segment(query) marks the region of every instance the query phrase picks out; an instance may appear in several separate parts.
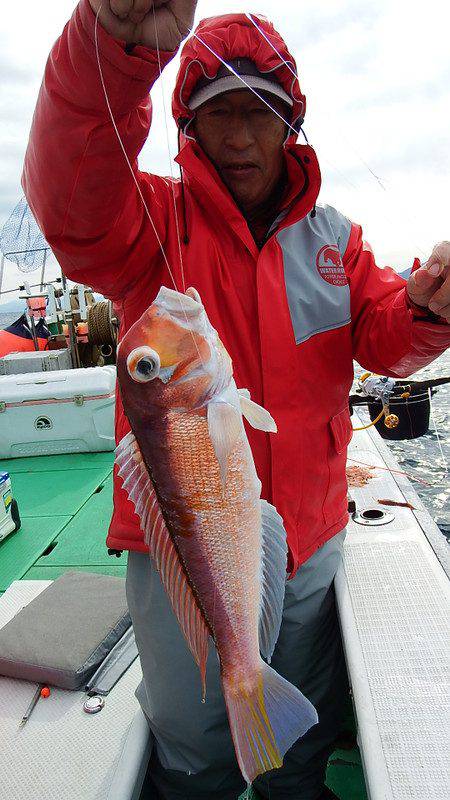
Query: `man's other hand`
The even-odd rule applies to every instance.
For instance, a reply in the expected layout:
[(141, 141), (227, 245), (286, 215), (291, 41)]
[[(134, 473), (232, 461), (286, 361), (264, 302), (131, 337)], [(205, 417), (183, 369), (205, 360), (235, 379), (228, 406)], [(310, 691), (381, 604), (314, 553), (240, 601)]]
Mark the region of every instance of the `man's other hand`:
[(138, 44), (149, 48), (170, 51), (175, 50), (188, 33), (192, 27), (197, 0), (89, 0), (95, 15), (100, 7), (99, 21), (103, 28), (113, 37), (124, 41), (128, 44)]
[(407, 286), (408, 295), (412, 302), (419, 306), (427, 308), (450, 323), (450, 242), (444, 241), (435, 246), (430, 257), (426, 263), (410, 275)]

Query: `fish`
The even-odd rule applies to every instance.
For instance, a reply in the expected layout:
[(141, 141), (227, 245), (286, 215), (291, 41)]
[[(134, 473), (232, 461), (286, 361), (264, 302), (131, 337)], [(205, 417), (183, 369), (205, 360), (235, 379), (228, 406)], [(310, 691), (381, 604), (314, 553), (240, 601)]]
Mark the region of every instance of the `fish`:
[(274, 507), (261, 498), (261, 488), (242, 418), (258, 429), (274, 433), (277, 427), (269, 412), (251, 400), (248, 390), (236, 388), (231, 358), (209, 320), (197, 290), (192, 287), (184, 294), (162, 286), (153, 302), (122, 338), (117, 353), (117, 374), (122, 401), (131, 429), (115, 448), (118, 473), (140, 519), (144, 537), (182, 631), (200, 671), (205, 700), (206, 662), (211, 638), (219, 657), (222, 688), (238, 764), (248, 785), (258, 775), (282, 765), (285, 752), (318, 721), (316, 709), (300, 691), (269, 666), (281, 625), (286, 575), (287, 549), (283, 520)]

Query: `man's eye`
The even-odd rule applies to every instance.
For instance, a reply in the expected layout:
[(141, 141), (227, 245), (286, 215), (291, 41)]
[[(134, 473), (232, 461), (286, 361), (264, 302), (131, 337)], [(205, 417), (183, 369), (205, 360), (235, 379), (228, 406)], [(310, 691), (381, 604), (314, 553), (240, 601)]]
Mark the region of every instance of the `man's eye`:
[(226, 110), (223, 108), (218, 108), (212, 110), (208, 112), (208, 116), (213, 117), (217, 117), (222, 116), (226, 114)]

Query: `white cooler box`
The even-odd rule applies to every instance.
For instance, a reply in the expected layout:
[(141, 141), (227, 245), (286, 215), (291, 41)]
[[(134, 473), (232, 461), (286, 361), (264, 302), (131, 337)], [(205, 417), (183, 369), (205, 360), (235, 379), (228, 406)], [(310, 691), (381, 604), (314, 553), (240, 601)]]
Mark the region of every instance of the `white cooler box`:
[(114, 432), (114, 416), (116, 371), (114, 366), (98, 367), (0, 376), (0, 458), (83, 452), (112, 451), (115, 447)]

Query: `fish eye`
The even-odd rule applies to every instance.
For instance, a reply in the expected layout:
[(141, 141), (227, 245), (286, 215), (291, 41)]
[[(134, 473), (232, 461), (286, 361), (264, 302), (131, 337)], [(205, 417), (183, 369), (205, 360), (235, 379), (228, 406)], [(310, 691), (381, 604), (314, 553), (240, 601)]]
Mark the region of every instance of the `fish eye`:
[(127, 369), (132, 379), (138, 382), (147, 382), (152, 380), (157, 377), (160, 371), (160, 359), (158, 353), (149, 347), (140, 347), (134, 349), (129, 355), (127, 359)]
[(136, 368), (137, 373), (145, 377), (149, 377), (154, 373), (157, 368), (157, 364), (155, 360), (148, 357), (144, 357), (137, 363)]

